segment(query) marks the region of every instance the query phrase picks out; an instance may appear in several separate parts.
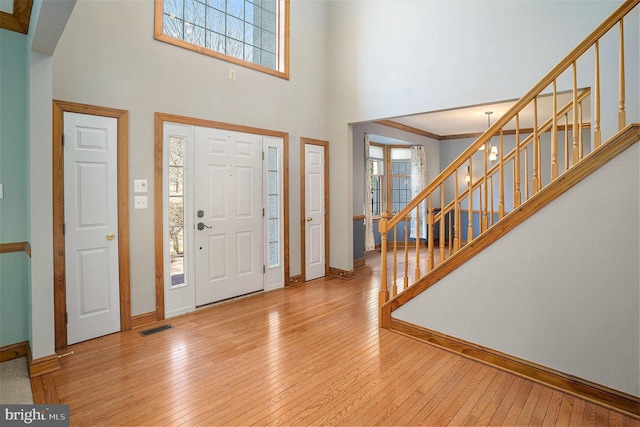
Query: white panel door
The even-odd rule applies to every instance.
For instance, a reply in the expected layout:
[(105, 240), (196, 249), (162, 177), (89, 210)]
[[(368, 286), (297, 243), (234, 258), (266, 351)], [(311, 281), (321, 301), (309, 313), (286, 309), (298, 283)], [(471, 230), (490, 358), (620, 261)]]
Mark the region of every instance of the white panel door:
[(262, 136), (209, 128), (197, 127), (195, 133), (194, 209), (196, 228), (194, 232), (195, 256), (196, 304), (198, 306), (246, 294), (264, 289), (263, 259), (264, 251), (263, 223), (262, 156)]
[(64, 117), (64, 184), (66, 297), (68, 321), (67, 328), (67, 343), (71, 344), (119, 331), (120, 323), (117, 194), (117, 119), (112, 118), (65, 112)]
[(324, 146), (305, 143), (305, 242), (305, 281), (325, 276), (325, 212)]

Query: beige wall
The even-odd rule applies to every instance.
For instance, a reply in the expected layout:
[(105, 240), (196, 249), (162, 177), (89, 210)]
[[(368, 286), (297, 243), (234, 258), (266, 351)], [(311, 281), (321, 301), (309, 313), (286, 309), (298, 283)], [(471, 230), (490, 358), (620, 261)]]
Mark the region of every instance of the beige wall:
[[(352, 269), (352, 255), (353, 167), (351, 123), (517, 97), (523, 94), (622, 1), (511, 1), (337, 0), (291, 0), (291, 81), (286, 81), (153, 40), (153, 0), (78, 0), (54, 54), (52, 69), (53, 98), (130, 110), (130, 196), (133, 179), (147, 179), (153, 195), (153, 112), (162, 112), (283, 131), (290, 133), (290, 227), (291, 275), (300, 273), (299, 196), (299, 140), (301, 136), (330, 140), (331, 266), (347, 270)], [(130, 211), (131, 240), (132, 315), (155, 310), (153, 213), (151, 209)], [(50, 254), (44, 242), (39, 257), (47, 261), (45, 267), (35, 266), (32, 293), (34, 311), (33, 324), (34, 342), (39, 356), (53, 353), (51, 331)], [(50, 237), (50, 188), (34, 184), (34, 180), (48, 179), (32, 169), (32, 223), (44, 220), (38, 231)], [(42, 135), (42, 140), (32, 141), (32, 168), (51, 167), (47, 157), (50, 147), (50, 121), (35, 122), (32, 116), (32, 134)], [(46, 88), (40, 93), (31, 95), (47, 110)], [(237, 81), (226, 78), (230, 67), (237, 71)], [(545, 22), (545, 30), (541, 33), (539, 23)], [(41, 75), (50, 79), (46, 68)]]
[[(325, 74), (326, 52), (323, 39), (327, 3), (315, 1), (294, 2), (291, 6), (291, 77), (289, 81), (271, 76), (157, 41), (153, 37), (154, 2), (148, 1), (78, 1), (53, 57), (53, 95), (56, 99), (128, 110), (130, 122), (129, 140), (130, 180), (147, 179), (149, 183), (149, 210), (130, 210), (131, 248), (131, 289), (132, 315), (155, 311), (154, 229), (153, 209), (154, 111), (288, 132), (290, 137), (289, 163), (291, 275), (300, 274), (299, 193), (299, 141), (301, 136), (327, 140), (327, 87)], [(236, 70), (237, 80), (228, 80), (228, 69)]]

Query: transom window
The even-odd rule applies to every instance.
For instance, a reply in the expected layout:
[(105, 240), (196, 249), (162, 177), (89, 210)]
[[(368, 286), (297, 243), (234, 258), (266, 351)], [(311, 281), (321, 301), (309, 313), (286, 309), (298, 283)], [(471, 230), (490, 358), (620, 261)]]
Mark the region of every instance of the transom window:
[(155, 38), (172, 44), (284, 78), (289, 78), (288, 63), (288, 50), (289, 0), (156, 0), (155, 31)]
[(396, 213), (403, 209), (411, 200), (411, 148), (380, 145), (371, 143), (369, 153), (369, 165), (372, 193), (372, 216), (377, 217), (385, 211), (391, 215)]

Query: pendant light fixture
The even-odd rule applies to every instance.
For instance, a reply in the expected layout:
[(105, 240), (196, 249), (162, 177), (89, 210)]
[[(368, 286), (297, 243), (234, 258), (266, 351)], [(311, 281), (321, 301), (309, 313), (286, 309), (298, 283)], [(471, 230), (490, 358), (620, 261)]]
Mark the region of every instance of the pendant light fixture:
[[(498, 151), (498, 147), (493, 145), (492, 146), (491, 138), (489, 141), (489, 162), (493, 162), (497, 160)], [(492, 111), (486, 111), (485, 113), (487, 116), (488, 126), (488, 130), (491, 126), (491, 117)]]

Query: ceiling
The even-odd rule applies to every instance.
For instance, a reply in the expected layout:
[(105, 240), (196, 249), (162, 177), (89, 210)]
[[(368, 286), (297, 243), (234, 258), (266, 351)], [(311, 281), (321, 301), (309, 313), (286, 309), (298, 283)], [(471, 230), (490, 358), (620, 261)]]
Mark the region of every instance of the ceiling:
[[(450, 139), (468, 137), (476, 137), (487, 129), (488, 123), (486, 112), (491, 111), (491, 124), (503, 116), (518, 100), (509, 100), (459, 108), (390, 118), (377, 123), (385, 124), (395, 127), (402, 127), (408, 131), (415, 130), (436, 139)], [(551, 117), (553, 109), (553, 98), (551, 94), (546, 94), (538, 97), (538, 112), (539, 124)], [(529, 104), (520, 114), (520, 129), (534, 128), (534, 106)], [(557, 101), (558, 109), (571, 101), (573, 96), (572, 91), (557, 93)], [(583, 121), (590, 122), (589, 102), (584, 102)], [(515, 130), (515, 119), (506, 124), (505, 130)], [(572, 116), (568, 121), (572, 123)]]

